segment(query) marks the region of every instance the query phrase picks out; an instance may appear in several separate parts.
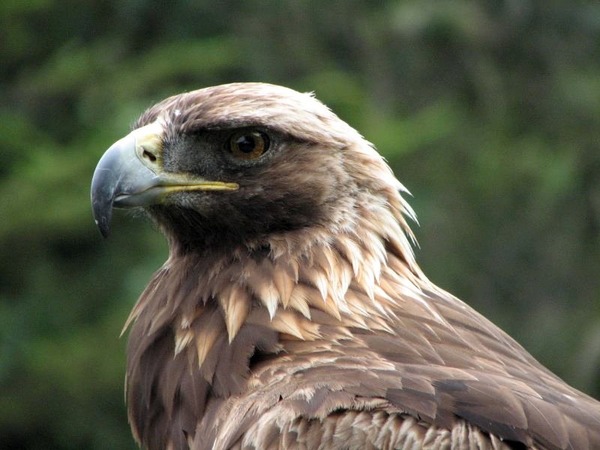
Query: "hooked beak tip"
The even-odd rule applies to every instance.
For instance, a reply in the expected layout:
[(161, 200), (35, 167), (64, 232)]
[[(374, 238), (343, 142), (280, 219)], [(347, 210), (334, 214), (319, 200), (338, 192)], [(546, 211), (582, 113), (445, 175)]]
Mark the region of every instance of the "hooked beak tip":
[(99, 204), (98, 202), (93, 202), (93, 213), (94, 221), (101, 234), (105, 238), (109, 237), (110, 231), (110, 226), (112, 215), (112, 201), (110, 201), (108, 205)]
[(108, 238), (110, 234), (110, 226), (108, 222), (103, 220), (101, 221), (95, 220), (96, 225), (98, 228), (103, 238)]

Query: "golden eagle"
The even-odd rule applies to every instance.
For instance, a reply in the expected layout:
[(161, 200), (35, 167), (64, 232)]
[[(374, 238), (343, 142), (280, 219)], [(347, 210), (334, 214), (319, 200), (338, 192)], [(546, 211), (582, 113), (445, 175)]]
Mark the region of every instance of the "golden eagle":
[(405, 190), (376, 150), (355, 131), (315, 98), (283, 87), (259, 83), (236, 83), (207, 88), (167, 98), (143, 113), (129, 134), (109, 148), (97, 166), (92, 183), (92, 202), (96, 223), (107, 236), (113, 208), (142, 208), (167, 238), (170, 250), (168, 260), (155, 274), (130, 314), (126, 387), (129, 418), (136, 440), (146, 449), (600, 449), (600, 403), (567, 385), (543, 366), (510, 337), (463, 302), (431, 283), (416, 264), (411, 247), (412, 235), (406, 220), (414, 213), (401, 195)]

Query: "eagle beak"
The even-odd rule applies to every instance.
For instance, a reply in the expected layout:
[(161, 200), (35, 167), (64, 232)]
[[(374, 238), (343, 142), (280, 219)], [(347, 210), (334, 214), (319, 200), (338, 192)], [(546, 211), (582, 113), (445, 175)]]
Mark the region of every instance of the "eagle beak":
[(108, 237), (113, 207), (122, 208), (140, 207), (160, 203), (168, 194), (185, 191), (238, 190), (239, 186), (235, 183), (211, 181), (185, 173), (168, 173), (163, 171), (162, 156), (162, 138), (164, 134), (164, 127), (162, 121), (158, 120), (150, 124), (135, 130), (111, 146), (100, 159), (93, 175), (91, 189), (91, 199), (94, 219), (102, 235)]

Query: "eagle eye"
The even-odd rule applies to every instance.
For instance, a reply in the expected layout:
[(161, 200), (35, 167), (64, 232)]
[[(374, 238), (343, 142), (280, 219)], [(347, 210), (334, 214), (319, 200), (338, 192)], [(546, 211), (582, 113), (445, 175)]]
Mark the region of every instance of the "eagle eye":
[(228, 148), (232, 155), (236, 158), (244, 160), (253, 160), (258, 158), (268, 150), (270, 145), (270, 141), (268, 137), (265, 133), (258, 131), (251, 131), (245, 130), (234, 133), (229, 139)]

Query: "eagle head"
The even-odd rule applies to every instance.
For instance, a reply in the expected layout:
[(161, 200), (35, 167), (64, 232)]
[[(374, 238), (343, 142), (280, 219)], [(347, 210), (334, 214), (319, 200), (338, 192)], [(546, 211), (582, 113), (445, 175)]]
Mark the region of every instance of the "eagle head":
[(207, 250), (232, 246), (264, 247), (266, 238), (295, 230), (321, 228), (334, 232), (353, 225), (355, 213), (361, 198), (368, 193), (375, 202), (387, 202), (392, 198), (404, 211), (409, 211), (398, 195), (401, 186), (377, 152), (352, 128), (311, 95), (264, 83), (235, 83), (198, 90), (168, 98), (147, 110), (137, 121), (131, 133), (111, 146), (99, 163), (92, 180), (92, 201), (95, 220), (103, 236), (108, 234), (113, 207), (121, 208), (142, 207), (157, 224), (176, 251)]

